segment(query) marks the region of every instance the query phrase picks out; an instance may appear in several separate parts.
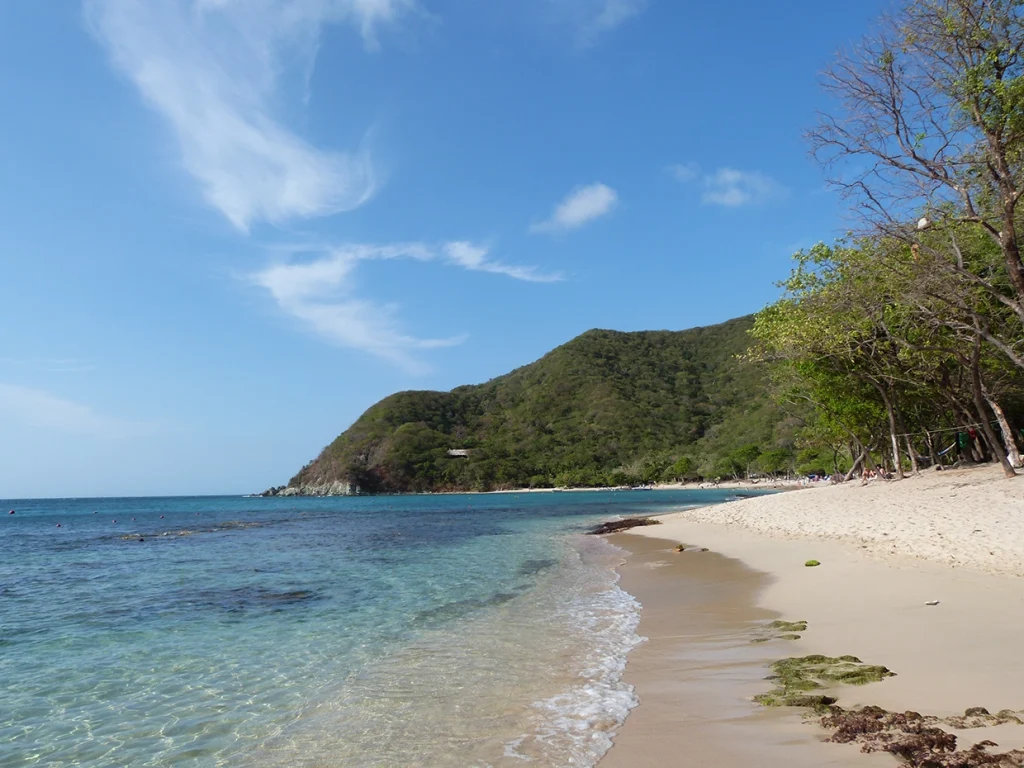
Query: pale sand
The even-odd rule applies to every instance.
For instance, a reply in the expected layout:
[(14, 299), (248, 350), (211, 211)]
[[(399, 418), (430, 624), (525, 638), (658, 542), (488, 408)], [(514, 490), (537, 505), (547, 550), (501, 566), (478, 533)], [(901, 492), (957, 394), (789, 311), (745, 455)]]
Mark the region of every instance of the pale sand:
[[(634, 555), (623, 569), (623, 586), (645, 605), (640, 632), (652, 639), (632, 653), (626, 672), (642, 702), (625, 724), (601, 768), (631, 765), (787, 765), (896, 765), (890, 756), (860, 754), (855, 746), (816, 744), (821, 735), (792, 713), (760, 710), (748, 697), (771, 686), (763, 678), (772, 659), (816, 653), (860, 656), (865, 662), (888, 665), (898, 676), (869, 686), (839, 688), (840, 705), (876, 704), (891, 710), (912, 710), (941, 716), (962, 713), (966, 707), (1024, 710), (1024, 512), (1024, 479), (1004, 481), (995, 468), (936, 473), (900, 482), (817, 488), (661, 516), (663, 525), (634, 529), (631, 536), (652, 538), (655, 553)], [(742, 650), (735, 636), (723, 645), (686, 637), (687, 627), (697, 624), (687, 597), (671, 587), (678, 560), (703, 558), (712, 553), (674, 553), (670, 547), (676, 542), (699, 545), (737, 560), (766, 577), (751, 594), (761, 612), (746, 615), (764, 620), (766, 610), (788, 620), (807, 620), (810, 626), (799, 641), (773, 641)], [(989, 737), (1005, 749), (1024, 747), (1024, 726), (1005, 726), (962, 733), (960, 748)], [(679, 755), (685, 744), (671, 745), (679, 728), (688, 734), (696, 763)], [(670, 565), (652, 568), (637, 560), (645, 556)], [(769, 744), (752, 759), (747, 747)], [(811, 557), (822, 562), (816, 569), (803, 566)], [(700, 611), (719, 610), (711, 600)], [(716, 672), (725, 663), (732, 673)]]
[(996, 573), (1024, 575), (1024, 476), (1006, 481), (999, 467), (992, 465), (974, 469), (924, 473), (898, 482), (874, 481), (862, 486), (859, 482), (811, 488), (784, 497), (763, 496), (718, 506), (695, 509), (681, 513), (679, 518), (694, 523), (710, 523), (750, 529), (773, 537), (839, 540), (860, 546), (866, 553), (883, 557), (902, 555)]

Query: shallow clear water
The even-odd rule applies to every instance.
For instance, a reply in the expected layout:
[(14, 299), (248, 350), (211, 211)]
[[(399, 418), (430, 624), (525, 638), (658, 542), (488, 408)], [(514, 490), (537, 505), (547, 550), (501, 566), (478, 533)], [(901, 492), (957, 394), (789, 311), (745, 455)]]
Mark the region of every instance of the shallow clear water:
[(627, 651), (635, 644), (639, 605), (614, 583), (621, 552), (604, 540), (579, 534), (594, 519), (725, 501), (727, 490), (302, 499), (196, 498), (2, 501), (0, 523), (0, 765), (131, 766), (185, 764), (200, 766), (348, 766), (593, 765), (610, 744), (610, 735), (636, 701), (619, 679)]

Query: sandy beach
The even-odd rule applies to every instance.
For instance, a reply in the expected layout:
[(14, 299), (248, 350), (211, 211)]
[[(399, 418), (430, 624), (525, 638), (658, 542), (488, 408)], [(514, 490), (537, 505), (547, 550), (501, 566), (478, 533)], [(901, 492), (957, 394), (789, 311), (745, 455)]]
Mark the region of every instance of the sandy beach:
[[(840, 686), (831, 692), (845, 709), (869, 705), (942, 717), (961, 714), (969, 707), (985, 707), (991, 712), (1024, 709), (1024, 664), (1019, 663), (1024, 630), (1024, 479), (1004, 480), (996, 467), (930, 473), (901, 481), (821, 487), (674, 513), (661, 517), (662, 525), (636, 529), (612, 539), (632, 553), (621, 570), (623, 587), (644, 604), (640, 633), (650, 639), (632, 653), (625, 673), (641, 699), (600, 766), (720, 765), (727, 766), (898, 765), (896, 758), (884, 753), (862, 754), (856, 744), (822, 744), (826, 732), (803, 720), (805, 709), (760, 707), (750, 699), (773, 686), (765, 678), (773, 661), (812, 654), (857, 656), (867, 663), (887, 666), (896, 676), (862, 686)], [(1008, 724), (954, 731), (961, 750), (987, 738), (998, 744), (995, 753), (1024, 746), (1024, 726)], [(752, 643), (753, 636), (773, 618), (809, 623), (798, 639)], [(678, 542), (709, 550), (676, 553)], [(804, 566), (810, 558), (821, 562), (817, 567)]]

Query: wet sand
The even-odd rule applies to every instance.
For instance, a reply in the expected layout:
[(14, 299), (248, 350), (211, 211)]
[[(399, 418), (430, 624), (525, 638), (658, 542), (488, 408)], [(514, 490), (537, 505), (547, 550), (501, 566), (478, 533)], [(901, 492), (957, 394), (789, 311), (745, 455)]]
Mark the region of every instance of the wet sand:
[[(610, 538), (631, 553), (621, 571), (621, 586), (644, 605), (639, 633), (651, 639), (630, 654), (624, 679), (634, 685), (641, 702), (626, 721), (601, 767), (693, 765), (791, 767), (899, 765), (895, 758), (882, 753), (862, 754), (855, 745), (821, 743), (824, 733), (798, 709), (763, 709), (749, 699), (771, 688), (768, 666), (778, 659), (812, 654), (851, 655), (892, 669), (897, 676), (863, 686), (842, 686), (830, 691), (846, 709), (869, 704), (900, 712), (910, 710), (941, 717), (962, 714), (969, 706), (1024, 711), (1024, 581), (1014, 565), (1024, 557), (1024, 497), (1016, 497), (1017, 483), (990, 485), (983, 469), (933, 480), (917, 479), (875, 488), (815, 489), (663, 515), (660, 524)], [(996, 752), (1024, 747), (1024, 725), (957, 730), (959, 750), (988, 738), (1000, 745)], [(775, 619), (809, 622), (800, 639), (750, 644), (756, 627)], [(991, 545), (990, 563), (972, 555), (985, 534)], [(709, 548), (709, 552), (674, 552), (677, 542)], [(805, 567), (808, 559), (820, 560), (819, 567)]]
[(632, 711), (614, 741), (614, 746), (599, 764), (600, 768), (640, 768), (668, 766), (742, 768), (784, 766), (788, 768), (818, 768), (822, 766), (891, 766), (894, 761), (887, 755), (863, 755), (853, 749), (821, 742), (822, 731), (803, 722), (802, 714), (793, 710), (765, 710), (750, 699), (771, 687), (764, 679), (771, 662), (788, 654), (791, 641), (751, 642), (760, 626), (780, 616), (757, 605), (758, 596), (770, 582), (769, 577), (717, 552), (679, 554), (672, 550), (676, 542), (629, 534), (618, 534), (608, 538), (631, 553), (622, 568), (620, 585), (644, 604), (639, 633), (648, 639), (630, 654), (624, 679), (635, 687), (641, 703)]

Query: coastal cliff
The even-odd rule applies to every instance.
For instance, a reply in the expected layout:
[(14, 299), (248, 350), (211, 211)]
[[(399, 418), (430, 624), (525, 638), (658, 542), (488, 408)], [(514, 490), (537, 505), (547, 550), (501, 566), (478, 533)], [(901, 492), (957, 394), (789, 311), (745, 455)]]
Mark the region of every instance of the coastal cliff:
[(755, 467), (772, 472), (772, 463), (783, 469), (793, 461), (794, 432), (802, 424), (769, 400), (763, 369), (739, 358), (749, 345), (750, 316), (717, 325), (681, 331), (620, 332), (592, 329), (534, 362), (484, 384), (459, 387), (449, 392), (411, 391), (395, 393), (374, 405), (284, 486), (268, 491), (267, 495), (331, 495), (361, 493), (428, 492), (567, 486), (615, 486), (699, 476), (728, 476), (746, 473)]
[(260, 495), (266, 496), (333, 496), (356, 495), (360, 494), (360, 489), (352, 483), (342, 480), (337, 480), (315, 484), (305, 484), (282, 486), (271, 488)]

